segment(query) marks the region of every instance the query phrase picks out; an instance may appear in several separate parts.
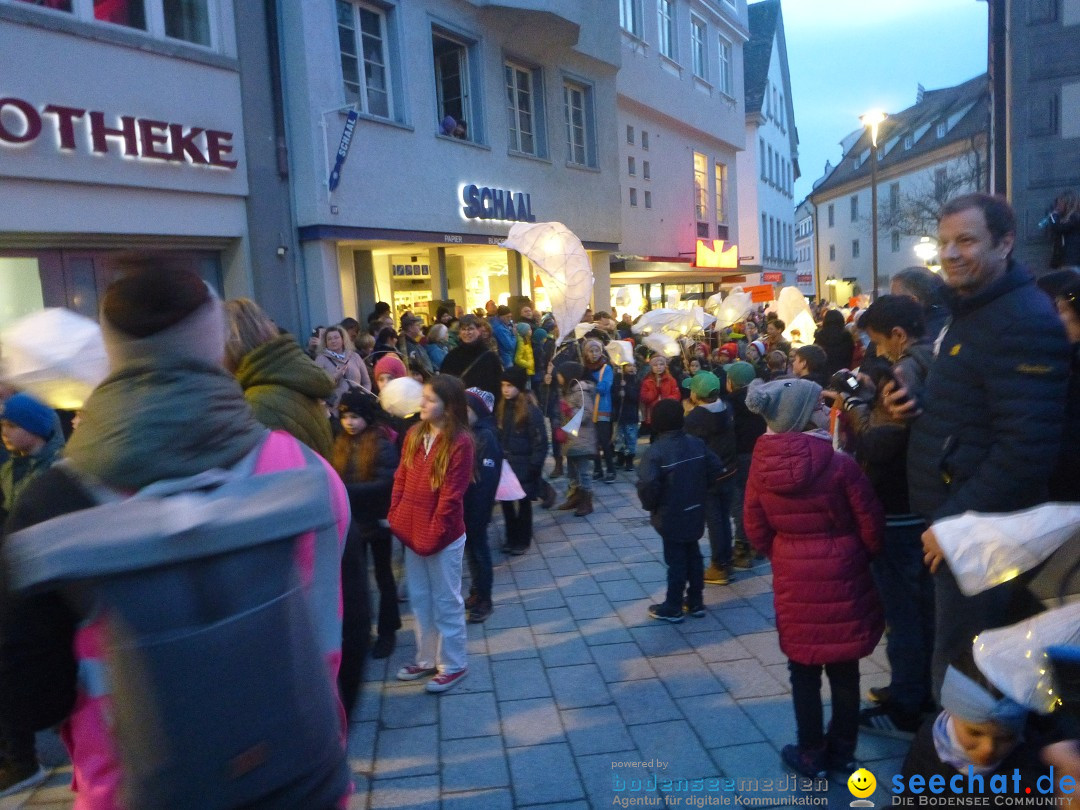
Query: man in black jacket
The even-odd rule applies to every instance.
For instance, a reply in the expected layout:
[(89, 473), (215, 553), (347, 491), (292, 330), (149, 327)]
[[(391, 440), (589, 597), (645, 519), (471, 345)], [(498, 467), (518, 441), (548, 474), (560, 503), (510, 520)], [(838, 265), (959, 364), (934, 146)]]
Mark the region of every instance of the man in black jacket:
[[(923, 401), (900, 405), (909, 392), (899, 389), (886, 396), (895, 414), (921, 414), (912, 425), (908, 456), (908, 476), (912, 508), (929, 522), (966, 511), (1005, 512), (1029, 507), (1047, 500), (1047, 484), (1061, 441), (1067, 379), (1068, 347), (1063, 328), (1049, 299), (1038, 290), (1030, 273), (1011, 258), (1016, 224), (1012, 209), (1004, 200), (984, 194), (969, 194), (952, 200), (944, 207), (939, 223), (939, 250), (948, 290), (945, 296), (951, 319), (937, 341)], [(979, 631), (1009, 623), (1008, 607), (1016, 583), (1007, 583), (972, 597), (963, 597), (937, 546), (931, 527), (922, 538), (927, 561), (935, 575), (936, 632), (932, 683), (936, 697), (949, 662)]]

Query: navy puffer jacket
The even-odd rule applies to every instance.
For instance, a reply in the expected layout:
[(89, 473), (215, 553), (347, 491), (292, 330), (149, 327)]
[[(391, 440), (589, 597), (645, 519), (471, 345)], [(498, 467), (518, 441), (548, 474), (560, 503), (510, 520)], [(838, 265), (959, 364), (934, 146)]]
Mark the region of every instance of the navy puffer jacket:
[(952, 319), (940, 343), (927, 380), (922, 415), (913, 422), (908, 452), (908, 476), (912, 509), (931, 521), (967, 511), (1005, 512), (1023, 509), (1046, 501), (1048, 480), (1057, 460), (1062, 436), (1070, 349), (1052, 301), (1037, 288), (1029, 272), (1011, 260), (1005, 274), (986, 289), (969, 297), (946, 296)]
[(683, 543), (696, 543), (703, 535), (705, 526), (704, 501), (706, 492), (724, 472), (723, 464), (701, 439), (688, 435), (681, 430), (664, 432), (645, 450), (638, 468), (637, 490), (642, 506), (651, 513), (651, 524), (664, 538)]
[[(548, 449), (548, 440), (543, 416), (537, 407), (529, 403), (527, 407), (527, 421), (522, 425), (518, 425), (514, 418), (514, 403), (506, 400), (501, 400), (498, 406), (496, 417), (499, 438), (503, 454), (519, 481), (528, 498), (532, 499), (538, 496), (543, 463)], [(521, 392), (518, 396), (528, 396)]]
[(883, 614), (868, 562), (883, 547), (884, 513), (867, 478), (852, 458), (833, 450), (827, 434), (786, 433), (762, 435), (755, 448), (744, 500), (744, 525), (749, 542), (772, 561), (775, 612), (781, 650), (792, 660), (805, 664), (825, 664), (855, 660), (872, 653), (884, 630)]

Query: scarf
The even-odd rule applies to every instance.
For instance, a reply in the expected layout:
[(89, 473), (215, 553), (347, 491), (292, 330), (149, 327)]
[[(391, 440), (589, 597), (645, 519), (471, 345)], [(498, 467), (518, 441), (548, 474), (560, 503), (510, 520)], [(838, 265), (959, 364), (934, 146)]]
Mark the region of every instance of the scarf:
[(986, 775), (996, 770), (1000, 766), (1001, 760), (986, 766), (979, 766), (971, 762), (956, 736), (952, 716), (946, 711), (942, 711), (935, 720), (932, 731), (934, 747), (938, 756), (942, 762), (951, 766), (961, 773), (967, 773), (969, 768), (976, 774)]
[(134, 491), (158, 480), (190, 476), (217, 467), (230, 467), (255, 447), (267, 431), (256, 422), (236, 379), (219, 366), (193, 359), (168, 358), (139, 360), (121, 366), (102, 382), (86, 402), (79, 429), (73, 434), (65, 455), (76, 471), (119, 489)]
[(347, 357), (347, 353), (337, 353), (332, 351), (328, 349), (325, 349), (325, 354), (331, 358), (332, 360), (336, 360), (339, 364), (345, 362)]

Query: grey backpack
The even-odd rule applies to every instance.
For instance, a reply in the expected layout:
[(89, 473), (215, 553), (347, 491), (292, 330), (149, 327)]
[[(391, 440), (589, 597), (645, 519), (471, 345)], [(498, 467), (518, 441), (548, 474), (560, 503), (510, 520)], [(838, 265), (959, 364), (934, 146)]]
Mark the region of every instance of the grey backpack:
[[(297, 536), (314, 530), (317, 543), (337, 542), (337, 529), (324, 466), (304, 447), (305, 467), (254, 475), (261, 444), (233, 468), (154, 483), (129, 497), (91, 486), (67, 467), (64, 472), (81, 483), (99, 504), (37, 524), (9, 536), (5, 549), (15, 591), (60, 590), (89, 622), (104, 620), (106, 640), (102, 665), (93, 660), (80, 662), (80, 679), (99, 680), (112, 701), (112, 732), (123, 767), (123, 804), (132, 808), (262, 808), (329, 807), (348, 792), (349, 777), (342, 744), (338, 705), (324, 653), (330, 640), (326, 628), (318, 629), (295, 563)], [(339, 555), (316, 551), (315, 583), (339, 583)]]

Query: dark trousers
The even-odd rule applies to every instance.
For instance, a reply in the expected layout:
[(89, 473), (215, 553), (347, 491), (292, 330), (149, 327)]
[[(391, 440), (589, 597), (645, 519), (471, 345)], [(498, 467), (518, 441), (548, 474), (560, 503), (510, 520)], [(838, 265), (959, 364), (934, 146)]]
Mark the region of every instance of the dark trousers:
[(665, 603), (666, 607), (682, 609), (685, 594), (685, 602), (693, 607), (703, 605), (704, 569), (701, 552), (697, 541), (687, 542), (683, 538), (678, 539), (662, 536), (664, 559), (667, 569), (667, 592)]
[(930, 696), (931, 661), (934, 647), (934, 588), (932, 578), (923, 562), (921, 535), (925, 527), (920, 524), (912, 526), (885, 527), (883, 554), (871, 562), (871, 571), (881, 597), (887, 622), (886, 651), (891, 668), (890, 699), (907, 712), (917, 713)]
[(379, 526), (364, 532), (371, 559), (379, 595), (377, 626), (377, 636), (391, 636), (402, 627), (398, 599), (397, 586), (394, 578), (392, 561), (393, 537), (389, 527)]
[[(855, 660), (821, 665), (808, 665), (789, 660), (788, 664), (797, 726), (798, 746), (803, 749), (820, 750), (828, 743), (829, 751), (846, 758), (854, 756), (859, 726), (859, 661)], [(821, 695), (821, 677), (823, 668), (828, 678), (832, 699), (832, 714), (827, 734), (823, 732), (823, 709)]]
[(482, 517), (474, 517), (466, 513), (466, 536), (464, 554), (470, 575), (471, 589), (481, 601), (490, 601), (493, 581), (492, 559), (488, 538), (488, 528), (491, 510), (489, 506), (483, 513)]
[(551, 443), (551, 453), (554, 460), (559, 461), (562, 456), (562, 443), (556, 440), (556, 428), (561, 428), (562, 423), (560, 419), (555, 417), (549, 417), (548, 422), (549, 420)]
[(351, 713), (356, 701), (363, 675), (364, 665), (370, 645), (370, 633), (371, 615), (366, 548), (366, 544), (356, 524), (352, 523), (349, 529), (341, 562), (342, 620), (342, 648), (338, 679), (339, 692), (347, 716)]
[(531, 500), (527, 497), (517, 501), (502, 501), (501, 505), (504, 518), (506, 534), (506, 545), (512, 547), (520, 549), (529, 547), (532, 539), (532, 509)]
[(738, 454), (737, 459), (737, 470), (733, 484), (729, 487), (730, 500), (730, 513), (734, 520), (734, 539), (746, 541), (746, 536), (743, 523), (743, 509), (746, 487), (748, 480), (752, 454)]
[(711, 560), (711, 564), (716, 567), (730, 565), (732, 555), (732, 534), (730, 517), (731, 491), (733, 484), (725, 481), (713, 492), (705, 493), (705, 515), (709, 538)]
[(0, 725), (0, 764), (6, 763), (19, 764), (33, 764), (37, 762), (35, 734), (32, 730), (15, 728), (10, 726)]
[(609, 421), (599, 421), (595, 423), (598, 449), (599, 453), (595, 458), (595, 470), (597, 474), (602, 473), (601, 456), (606, 467), (608, 473), (615, 473), (615, 465), (613, 439), (613, 423)]

